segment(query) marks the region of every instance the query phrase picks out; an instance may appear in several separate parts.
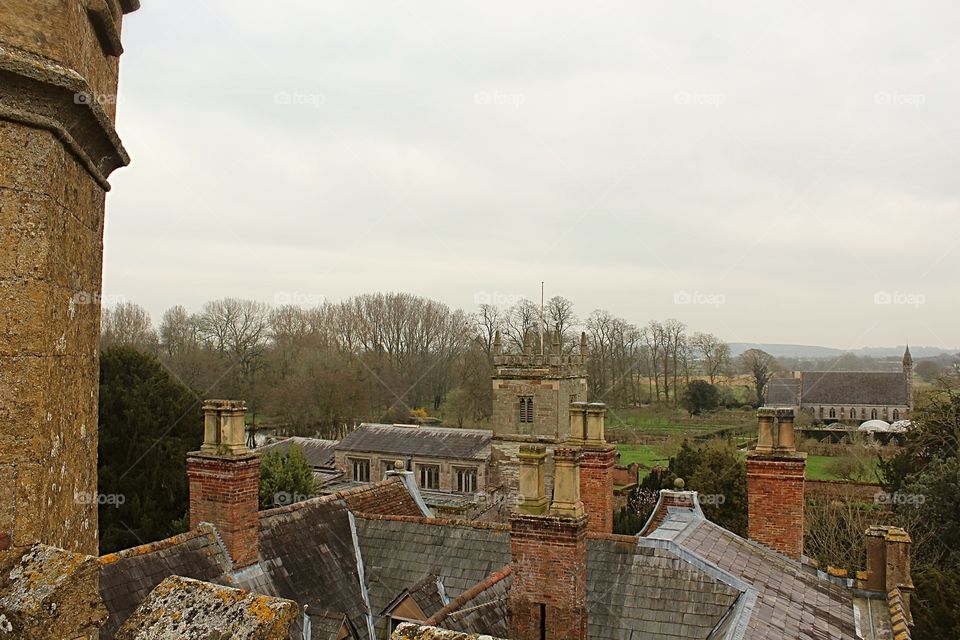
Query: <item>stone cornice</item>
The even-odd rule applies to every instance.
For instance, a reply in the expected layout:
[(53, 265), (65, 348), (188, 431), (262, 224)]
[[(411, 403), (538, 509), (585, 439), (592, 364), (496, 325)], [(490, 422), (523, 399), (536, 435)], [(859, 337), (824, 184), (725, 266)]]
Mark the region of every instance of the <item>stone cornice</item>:
[(128, 165), (130, 160), (109, 117), (102, 108), (89, 85), (79, 73), (54, 62), (0, 43), (0, 118), (51, 131), (58, 139), (79, 161), (104, 190), (111, 189), (107, 179), (114, 169)]

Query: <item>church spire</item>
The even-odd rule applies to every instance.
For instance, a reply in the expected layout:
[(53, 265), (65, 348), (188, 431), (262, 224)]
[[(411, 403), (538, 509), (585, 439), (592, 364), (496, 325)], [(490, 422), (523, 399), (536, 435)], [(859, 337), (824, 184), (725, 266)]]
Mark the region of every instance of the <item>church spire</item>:
[(902, 364), (903, 362), (904, 367), (909, 367), (913, 365), (912, 355), (909, 348), (909, 344), (907, 344), (905, 350), (903, 357)]

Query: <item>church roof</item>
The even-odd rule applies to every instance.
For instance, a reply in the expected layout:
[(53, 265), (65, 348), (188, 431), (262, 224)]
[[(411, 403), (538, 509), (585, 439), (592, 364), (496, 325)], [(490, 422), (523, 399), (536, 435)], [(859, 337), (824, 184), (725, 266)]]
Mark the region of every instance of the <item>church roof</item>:
[(908, 405), (906, 373), (901, 372), (803, 372), (801, 380), (801, 398), (804, 405), (818, 404), (829, 405)]
[(800, 406), (800, 395), (801, 383), (800, 379), (793, 377), (774, 377), (769, 380), (767, 390), (766, 405), (771, 406)]

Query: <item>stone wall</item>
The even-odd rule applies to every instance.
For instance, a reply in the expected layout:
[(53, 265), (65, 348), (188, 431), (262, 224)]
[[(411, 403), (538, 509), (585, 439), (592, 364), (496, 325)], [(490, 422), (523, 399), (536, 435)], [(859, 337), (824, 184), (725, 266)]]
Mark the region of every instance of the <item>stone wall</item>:
[(38, 542), (94, 555), (98, 552), (96, 492), (98, 360), (104, 196), (109, 173), (129, 160), (113, 128), (121, 14), (136, 8), (134, 0), (105, 0), (98, 11), (88, 10), (93, 4), (76, 0), (8, 0), (0, 4), (0, 294), (0, 529), (17, 548)]

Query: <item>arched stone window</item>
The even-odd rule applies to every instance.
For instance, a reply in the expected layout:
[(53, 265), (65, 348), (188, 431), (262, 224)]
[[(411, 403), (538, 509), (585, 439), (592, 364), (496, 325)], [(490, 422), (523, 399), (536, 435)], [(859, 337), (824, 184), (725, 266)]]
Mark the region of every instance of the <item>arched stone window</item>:
[(836, 409), (832, 407), (831, 406), (829, 413), (829, 417), (832, 419), (836, 418)]
[(900, 416), (899, 410), (898, 409), (894, 409), (893, 412), (893, 420), (895, 421), (899, 420)]
[(878, 415), (877, 409), (873, 409), (871, 412), (871, 419), (877, 419)]
[(819, 417), (822, 419), (824, 416), (824, 408), (821, 406), (819, 409)]

